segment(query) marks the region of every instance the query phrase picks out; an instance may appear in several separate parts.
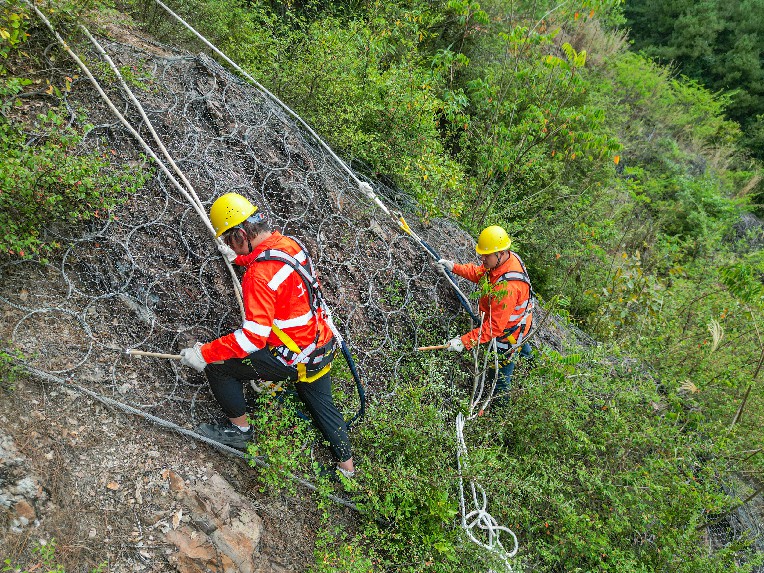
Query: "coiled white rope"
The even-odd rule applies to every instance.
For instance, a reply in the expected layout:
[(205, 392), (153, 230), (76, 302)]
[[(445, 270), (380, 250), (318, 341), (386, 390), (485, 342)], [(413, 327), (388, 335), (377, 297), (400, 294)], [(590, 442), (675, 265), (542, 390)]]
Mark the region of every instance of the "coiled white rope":
[[(516, 535), (509, 528), (499, 525), (497, 521), (487, 510), (488, 500), (484, 488), (470, 478), (464, 476), (469, 470), (468, 451), (464, 434), (465, 422), (480, 417), (491, 402), (499, 376), (498, 355), (495, 337), (485, 350), (481, 368), (477, 344), (473, 351), (475, 373), (468, 416), (458, 413), (455, 422), (455, 430), (457, 442), (457, 460), (461, 522), (461, 526), (471, 541), (500, 558), (507, 573), (513, 572), (510, 560), (517, 552), (519, 547)], [(508, 552), (499, 538), (502, 532), (512, 536), (513, 548)], [(492, 381), (487, 380), (489, 358), (493, 358), (493, 368), (494, 376)], [(488, 318), (483, 313), (481, 324), (485, 324), (486, 319), (490, 321), (490, 308)], [(470, 492), (469, 497), (465, 493), (465, 479)], [(475, 528), (483, 532), (482, 539), (476, 534)]]
[[(463, 414), (459, 413), (455, 421), (457, 441), (457, 459), (460, 494), (461, 525), (471, 541), (499, 557), (503, 563), (507, 572), (513, 572), (509, 559), (515, 556), (519, 547), (516, 535), (509, 528), (500, 525), (487, 510), (487, 497), (484, 489), (472, 480), (469, 481), (470, 495), (469, 505), (465, 493), (464, 475), (469, 469), (468, 453), (463, 434), (465, 421)], [(501, 541), (500, 536), (502, 532), (512, 536), (513, 547), (508, 552)], [(474, 532), (476, 527), (484, 532), (488, 539), (484, 541), (478, 538)]]

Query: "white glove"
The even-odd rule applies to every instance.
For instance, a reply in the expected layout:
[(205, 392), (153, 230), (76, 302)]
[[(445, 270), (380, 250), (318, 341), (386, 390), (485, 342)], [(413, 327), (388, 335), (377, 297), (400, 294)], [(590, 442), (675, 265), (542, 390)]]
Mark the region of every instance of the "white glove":
[(372, 197), (374, 195), (373, 190), (373, 189), (369, 183), (365, 182), (359, 182), (359, 190), (363, 193), (367, 195), (368, 197)]
[(452, 352), (461, 352), (465, 350), (465, 348), (461, 338), (457, 337), (449, 341), (448, 345), (446, 350)]
[(444, 274), (446, 270), (453, 272), (455, 262), (445, 259), (439, 259), (435, 264), (438, 271)]
[(180, 359), (181, 364), (195, 369), (201, 373), (207, 365), (207, 363), (203, 357), (201, 351), (202, 343), (198, 342), (193, 347), (180, 350), (181, 360)]
[(221, 240), (217, 242), (217, 247), (220, 253), (230, 262), (234, 262), (238, 255), (235, 252), (235, 251)]

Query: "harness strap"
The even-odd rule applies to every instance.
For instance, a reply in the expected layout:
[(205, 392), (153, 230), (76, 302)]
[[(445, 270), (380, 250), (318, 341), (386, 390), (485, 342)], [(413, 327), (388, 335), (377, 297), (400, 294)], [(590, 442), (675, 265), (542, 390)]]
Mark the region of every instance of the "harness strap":
[[(296, 367), (298, 374), (298, 380), (302, 382), (312, 382), (320, 378), (330, 371), (332, 364), (331, 362), (326, 366), (318, 371), (310, 375), (307, 372), (307, 365), (303, 362), (296, 363)], [(273, 327), (273, 331), (285, 346), (293, 352), (300, 354), (301, 352), (298, 346), (291, 337), (290, 337), (280, 329), (274, 325)], [(320, 356), (323, 360), (324, 355)]]
[[(307, 369), (309, 365), (319, 364), (327, 359), (327, 354), (332, 354), (333, 346), (329, 351), (316, 355), (317, 344), (320, 333), (317, 326), (315, 340), (304, 349), (300, 349), (293, 339), (274, 323), (272, 330), (289, 352), (279, 351), (279, 358), (288, 365), (295, 365), (298, 373), (298, 380), (304, 382), (313, 382), (329, 372), (331, 368), (331, 362), (316, 372), (309, 375)], [(281, 250), (275, 249), (269, 249), (257, 256), (256, 261), (276, 261), (288, 266), (298, 274), (305, 285), (308, 292), (308, 301), (312, 315), (318, 319), (322, 313), (326, 313), (319, 285), (315, 276), (312, 262), (304, 246), (296, 239), (290, 237), (301, 249), (301, 259), (305, 261), (306, 265), (301, 264), (298, 259)]]
[(520, 319), (520, 321), (512, 327), (505, 330), (500, 337), (496, 338), (497, 346), (497, 350), (508, 350), (513, 346), (522, 342), (528, 318), (531, 314), (535, 306), (536, 299), (527, 270), (522, 260), (517, 253), (510, 251), (511, 254), (515, 256), (520, 264), (522, 271), (511, 271), (503, 274), (496, 282), (497, 283), (504, 281), (519, 281), (525, 283), (529, 286), (529, 295), (527, 300), (514, 308), (518, 311), (522, 310), (521, 314), (511, 315), (510, 320)]

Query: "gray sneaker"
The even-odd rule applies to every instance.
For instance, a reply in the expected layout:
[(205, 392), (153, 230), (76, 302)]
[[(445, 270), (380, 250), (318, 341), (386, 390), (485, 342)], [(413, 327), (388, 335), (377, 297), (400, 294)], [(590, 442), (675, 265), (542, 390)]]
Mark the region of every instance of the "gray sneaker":
[(356, 475), (355, 471), (351, 472), (343, 469), (335, 465), (328, 466), (324, 465), (320, 465), (318, 476), (321, 478), (327, 478), (330, 482), (341, 483), (341, 476), (343, 476), (347, 479), (353, 479)]
[(242, 450), (246, 450), (248, 443), (252, 440), (254, 433), (252, 425), (246, 432), (240, 430), (240, 429), (229, 422), (221, 424), (202, 424), (198, 426), (196, 430), (199, 434), (225, 445)]

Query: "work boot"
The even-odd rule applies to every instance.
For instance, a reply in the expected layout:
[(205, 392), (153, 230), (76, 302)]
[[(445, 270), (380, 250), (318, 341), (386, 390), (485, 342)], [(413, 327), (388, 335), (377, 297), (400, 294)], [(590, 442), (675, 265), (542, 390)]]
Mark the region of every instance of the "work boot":
[(355, 477), (355, 471), (350, 472), (335, 465), (325, 466), (327, 465), (321, 465), (318, 474), (320, 478), (327, 478), (330, 482), (341, 483), (341, 475), (348, 479), (351, 479)]
[(221, 424), (202, 424), (198, 426), (196, 430), (199, 434), (225, 445), (242, 450), (246, 450), (248, 443), (253, 439), (254, 431), (252, 426), (246, 431), (241, 430), (229, 421)]

